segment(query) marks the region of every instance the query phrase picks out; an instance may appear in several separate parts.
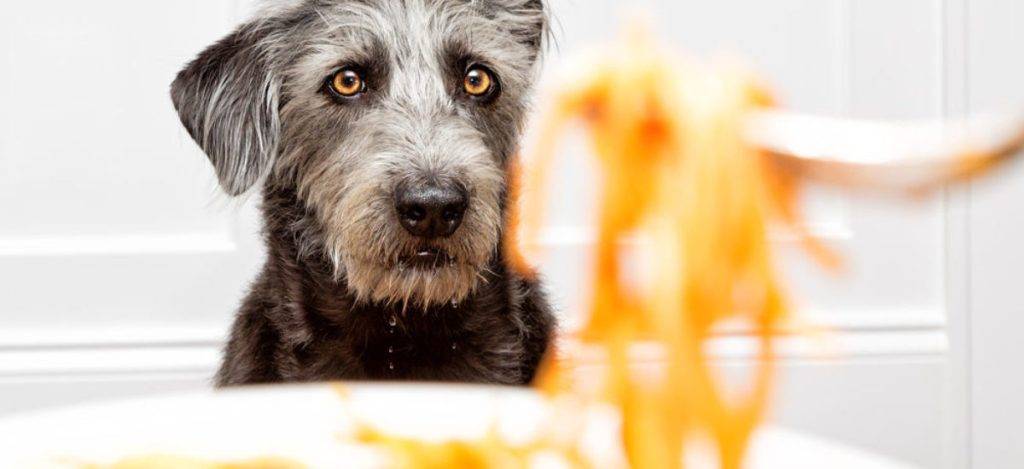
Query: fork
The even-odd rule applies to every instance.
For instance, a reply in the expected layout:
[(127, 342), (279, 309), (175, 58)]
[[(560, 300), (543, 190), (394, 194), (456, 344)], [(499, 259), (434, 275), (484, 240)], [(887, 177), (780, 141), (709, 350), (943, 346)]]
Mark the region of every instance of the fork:
[(762, 149), (781, 167), (807, 179), (848, 188), (916, 194), (943, 187), (949, 183), (968, 180), (1020, 154), (1024, 146), (1024, 116), (988, 115), (956, 120), (888, 121), (825, 117), (779, 110), (753, 112), (746, 121), (745, 136), (749, 142)]

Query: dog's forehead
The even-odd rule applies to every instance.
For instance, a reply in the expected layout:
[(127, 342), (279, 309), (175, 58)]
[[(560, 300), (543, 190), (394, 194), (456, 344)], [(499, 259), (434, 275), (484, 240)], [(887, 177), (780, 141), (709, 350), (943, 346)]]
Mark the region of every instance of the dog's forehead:
[(332, 36), (358, 34), (372, 34), (394, 46), (403, 46), (410, 49), (427, 45), (431, 39), (441, 35), (472, 35), (485, 26), (497, 26), (490, 23), (494, 16), (487, 13), (491, 10), (485, 2), (465, 0), (342, 0), (322, 1), (299, 3), (296, 9), (309, 15), (314, 25), (308, 32), (318, 37), (313, 40)]
[(505, 81), (504, 85), (516, 87), (527, 82), (530, 78), (532, 50), (509, 33), (508, 17), (497, 14), (500, 7), (489, 0), (320, 0), (296, 4), (296, 11), (308, 18), (298, 41), (305, 46), (299, 52), (298, 67), (292, 70), (293, 77), (313, 87), (324, 73), (342, 64), (380, 58), (386, 61), (395, 79), (406, 70), (415, 70), (420, 79), (424, 71), (440, 72), (444, 55), (456, 50), (487, 62)]
[(366, 48), (371, 41), (385, 47), (400, 60), (412, 58), (419, 54), (435, 51), (446, 43), (457, 42), (472, 43), (475, 49), (498, 52), (507, 49), (520, 49), (521, 44), (507, 33), (509, 26), (496, 15), (497, 9), (492, 3), (479, 0), (336, 0), (308, 2), (301, 8), (310, 18), (307, 41), (320, 46), (334, 45), (339, 47)]

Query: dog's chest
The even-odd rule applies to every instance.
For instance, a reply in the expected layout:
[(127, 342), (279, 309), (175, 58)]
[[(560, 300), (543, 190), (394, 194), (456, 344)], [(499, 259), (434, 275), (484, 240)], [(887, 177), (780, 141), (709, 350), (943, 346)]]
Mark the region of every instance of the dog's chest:
[(513, 365), (519, 362), (511, 358), (521, 353), (516, 326), (503, 311), (450, 305), (429, 311), (354, 311), (345, 325), (324, 336), (325, 340), (312, 348), (320, 350), (308, 356), (313, 360), (303, 367), (305, 378), (314, 380), (341, 379), (513, 382), (519, 379), (519, 370)]
[[(381, 378), (420, 378), (431, 375), (442, 375), (446, 373), (446, 368), (457, 367), (469, 350), (466, 340), (467, 331), (457, 325), (453, 327), (441, 317), (433, 318), (433, 322), (437, 322), (433, 328), (424, 327), (423, 321), (432, 322), (427, 318), (403, 317), (393, 314), (383, 318), (385, 323), (382, 331), (378, 330), (375, 338), (367, 342), (361, 352), (362, 364), (367, 373)], [(463, 350), (459, 350), (460, 339), (463, 343)]]

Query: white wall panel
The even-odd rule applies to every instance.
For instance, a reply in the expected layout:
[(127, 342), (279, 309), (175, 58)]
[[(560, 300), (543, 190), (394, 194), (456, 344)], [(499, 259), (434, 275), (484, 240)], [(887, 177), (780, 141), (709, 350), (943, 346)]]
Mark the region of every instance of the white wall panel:
[(169, 84), (181, 66), (201, 49), (234, 26), (235, 1), (138, 2), (125, 0), (96, 2), (6, 2), (0, 6), (0, 103), (0, 212), (0, 282), (3, 286), (0, 325), (3, 329), (88, 328), (97, 330), (144, 325), (199, 324), (223, 328), (258, 255), (251, 242), (253, 226), (242, 224), (234, 206), (217, 198), (217, 186), (205, 158), (182, 129), (168, 99)]
[[(971, 191), (970, 220), (971, 231), (970, 302), (970, 375), (969, 399), (971, 422), (971, 463), (978, 468), (1019, 468), (1024, 458), (1021, 429), (1024, 418), (1024, 374), (1020, 360), (1024, 355), (1024, 340), (1020, 337), (1024, 327), (1024, 296), (1021, 291), (1024, 257), (1024, 166), (1018, 162), (1013, 167), (984, 184), (975, 184)], [(1024, 53), (1024, 2), (972, 0), (970, 4), (968, 52), (969, 56), (969, 106), (972, 111), (1013, 111), (1019, 113), (1024, 107), (1024, 65), (1019, 59)]]

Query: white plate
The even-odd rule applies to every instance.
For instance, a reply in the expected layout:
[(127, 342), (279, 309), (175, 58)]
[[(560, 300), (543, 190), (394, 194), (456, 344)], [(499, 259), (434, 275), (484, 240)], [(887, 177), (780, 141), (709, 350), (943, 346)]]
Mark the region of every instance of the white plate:
[[(0, 421), (0, 468), (76, 467), (67, 462), (109, 463), (130, 456), (166, 454), (216, 460), (234, 460), (273, 456), (299, 460), (314, 468), (355, 467), (382, 467), (380, 455), (369, 449), (344, 443), (343, 435), (353, 428), (353, 418), (370, 423), (385, 432), (427, 439), (440, 440), (480, 436), (498, 422), (500, 434), (511, 441), (526, 439), (546, 422), (547, 404), (530, 391), (495, 387), (440, 385), (348, 384), (349, 398), (341, 399), (333, 387), (322, 385), (268, 387), (140, 399), (22, 415)], [(749, 468), (903, 468), (908, 467), (864, 452), (780, 428), (766, 427), (758, 432), (750, 453)], [(614, 420), (596, 411), (587, 434), (587, 448), (613, 463), (617, 456)]]

